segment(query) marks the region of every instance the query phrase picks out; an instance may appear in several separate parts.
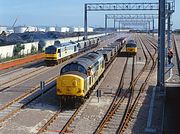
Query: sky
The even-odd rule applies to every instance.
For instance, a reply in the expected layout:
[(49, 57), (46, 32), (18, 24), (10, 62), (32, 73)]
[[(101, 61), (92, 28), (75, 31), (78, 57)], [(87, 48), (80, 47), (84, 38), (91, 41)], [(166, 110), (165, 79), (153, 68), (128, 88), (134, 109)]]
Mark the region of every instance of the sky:
[[(0, 0), (0, 25), (3, 25), (12, 26), (16, 18), (17, 18), (16, 26), (22, 25), (43, 26), (83, 26), (84, 14), (84, 4), (86, 3), (103, 2), (101, 3), (110, 2), (117, 2), (121, 3), (130, 2), (157, 2), (157, 0), (103, 0)], [(90, 26), (97, 27), (104, 26), (104, 15), (108, 13), (121, 13), (119, 14), (128, 13), (158, 13), (154, 11), (152, 12), (148, 11), (148, 12), (143, 11), (139, 12), (135, 11), (131, 12), (132, 11), (118, 11), (116, 12), (112, 11), (110, 12), (89, 12), (88, 15), (88, 25)], [(180, 18), (178, 14), (180, 11), (180, 0), (176, 0), (176, 10), (172, 17), (173, 23), (173, 29), (177, 29), (178, 27), (180, 30)], [(111, 22), (108, 24), (110, 25), (113, 23)]]

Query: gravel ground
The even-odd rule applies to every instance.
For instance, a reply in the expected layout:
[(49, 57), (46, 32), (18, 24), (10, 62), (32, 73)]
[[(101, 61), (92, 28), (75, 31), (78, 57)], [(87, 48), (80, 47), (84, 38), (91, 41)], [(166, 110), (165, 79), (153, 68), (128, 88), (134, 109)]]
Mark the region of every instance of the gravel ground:
[[(73, 61), (74, 57), (73, 59), (66, 61), (57, 66), (55, 66), (50, 69), (44, 73), (41, 74), (37, 76), (32, 79), (31, 79), (19, 84), (19, 85), (8, 88), (6, 91), (2, 92), (0, 92), (0, 107), (1, 107), (5, 104), (11, 101), (21, 95), (28, 90), (36, 86), (37, 85), (39, 85), (40, 81), (45, 81), (54, 76), (57, 76), (59, 73), (60, 68), (66, 64), (71, 61)], [(100, 44), (97, 48), (103, 47), (102, 46), (114, 41), (115, 40), (119, 37), (117, 35), (117, 37), (106, 40), (100, 43)]]
[(29, 133), (36, 133), (40, 125), (45, 123), (47, 119), (48, 119), (58, 110), (59, 106), (58, 98), (57, 97), (55, 92), (55, 88), (54, 88), (42, 96), (31, 103), (27, 107), (23, 109), (14, 117), (8, 122), (8, 124), (1, 129), (0, 128), (0, 133), (13, 133), (11, 134), (22, 133), (26, 134)]
[(16, 70), (12, 71), (9, 73), (5, 73), (1, 75), (0, 76), (0, 86), (1, 84), (1, 87), (4, 82), (12, 80), (17, 78), (23, 75), (28, 74), (29, 74), (34, 71), (37, 70), (44, 68), (46, 67), (42, 64), (38, 65), (37, 65), (33, 67), (26, 67), (22, 69), (19, 69), (17, 72)]
[(102, 92), (104, 93), (102, 97), (101, 96), (99, 104), (98, 102), (98, 98), (95, 96), (94, 95), (83, 110), (83, 112), (77, 120), (73, 122), (69, 131), (73, 131), (73, 133), (82, 134), (86, 133), (91, 134), (92, 134), (97, 127), (97, 126), (100, 122), (108, 109), (111, 103), (114, 96), (111, 94), (114, 94), (116, 91), (117, 90), (120, 79), (121, 74), (122, 76), (123, 67), (119, 68), (119, 64), (124, 65), (121, 63), (125, 63), (125, 58), (122, 58), (118, 57), (116, 61), (113, 65), (111, 69), (101, 84), (98, 89), (103, 91)]
[[(44, 95), (41, 99), (38, 99), (32, 103), (26, 108), (22, 110), (14, 117), (10, 120), (6, 126), (0, 129), (0, 133), (36, 133), (38, 128), (44, 124), (48, 118), (50, 118), (55, 111), (57, 111), (59, 103), (56, 101), (58, 100), (56, 94), (55, 96), (55, 91), (51, 91), (51, 92), (46, 95), (48, 96)], [(46, 80), (52, 76), (55, 76), (59, 74), (59, 70), (62, 66), (68, 62), (72, 61), (74, 59), (67, 61), (57, 66), (53, 67), (54, 68), (50, 70), (52, 71), (47, 71), (46, 73), (42, 74), (31, 80), (26, 81), (26, 82), (19, 85), (15, 88), (7, 91), (0, 94), (0, 98), (1, 106), (14, 98), (18, 97), (20, 95), (26, 91), (27, 89), (25, 86), (29, 88), (33, 86), (31, 85), (35, 85), (39, 84), (39, 81), (44, 80)], [(116, 39), (110, 39), (108, 40), (100, 43), (102, 44), (99, 47), (107, 43), (109, 43)], [(43, 101), (43, 105), (42, 103)]]
[(147, 125), (149, 113), (150, 103), (151, 101), (153, 88), (156, 86), (156, 71), (154, 71), (146, 87), (145, 91), (144, 91), (140, 100), (140, 103), (138, 103), (138, 107), (136, 107), (135, 111), (131, 120), (129, 123), (128, 128), (125, 132), (127, 134), (141, 134), (148, 133), (148, 132), (144, 130), (148, 128), (150, 131), (150, 129), (155, 132), (151, 132), (154, 133), (159, 134), (161, 131), (162, 120), (163, 106), (163, 102), (164, 104), (163, 98), (159, 96), (159, 91), (157, 90), (155, 91), (155, 95), (152, 119), (151, 126), (150, 124), (149, 129), (147, 126), (149, 125)]
[[(101, 85), (100, 85), (99, 89), (101, 89), (105, 94), (100, 98), (100, 102), (99, 104), (97, 98), (95, 95), (84, 110), (80, 117), (71, 125), (70, 132), (81, 134), (87, 133), (92, 134), (95, 130), (100, 122), (104, 116), (112, 101), (113, 97), (112, 93), (114, 94), (116, 91), (120, 80), (119, 80), (122, 73), (123, 67), (119, 68), (119, 64), (123, 65), (122, 64), (122, 61), (126, 60), (124, 59), (126, 58), (118, 57), (116, 62), (113, 65), (113, 66)], [(123, 89), (125, 90), (129, 87), (129, 83), (131, 78), (131, 71), (128, 71), (132, 69), (132, 58), (130, 58), (128, 62), (127, 74), (126, 72), (125, 74), (125, 78), (124, 85)], [(136, 70), (137, 68), (136, 74), (142, 68), (142, 64), (141, 61), (139, 65), (138, 61), (135, 66), (137, 65)]]

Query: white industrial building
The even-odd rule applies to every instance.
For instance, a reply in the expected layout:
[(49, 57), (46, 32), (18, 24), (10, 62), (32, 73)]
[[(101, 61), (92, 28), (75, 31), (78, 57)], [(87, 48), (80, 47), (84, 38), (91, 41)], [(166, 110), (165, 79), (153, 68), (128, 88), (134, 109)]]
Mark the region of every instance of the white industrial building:
[(53, 26), (49, 26), (51, 27), (46, 27), (46, 32), (52, 32), (56, 31), (56, 28)]
[(24, 33), (27, 29), (27, 27), (25, 26), (16, 26), (18, 27), (14, 27), (14, 33)]
[(56, 31), (58, 32), (67, 33), (65, 32), (70, 32), (70, 28), (68, 27), (56, 27)]
[(27, 28), (28, 33), (29, 32), (37, 32), (38, 30), (38, 28), (37, 27), (29, 26)]
[(41, 32), (45, 32), (47, 30), (44, 28), (38, 28), (38, 31)]
[(117, 29), (117, 32), (128, 32), (133, 29), (127, 28), (125, 29)]
[[(71, 29), (71, 32), (84, 32), (84, 30), (85, 32), (84, 27), (75, 27)], [(93, 32), (93, 28), (89, 27), (87, 29), (88, 32)]]
[(70, 28), (68, 27), (61, 27), (60, 30), (60, 32), (70, 32)]
[(14, 33), (18, 33), (31, 32), (36, 32), (37, 31), (37, 27), (29, 26), (16, 26), (18, 27), (14, 27)]
[(7, 27), (3, 26), (0, 26), (0, 35), (3, 31), (7, 33)]
[(93, 32), (95, 30), (93, 29), (94, 28), (88, 27), (87, 31), (89, 32)]

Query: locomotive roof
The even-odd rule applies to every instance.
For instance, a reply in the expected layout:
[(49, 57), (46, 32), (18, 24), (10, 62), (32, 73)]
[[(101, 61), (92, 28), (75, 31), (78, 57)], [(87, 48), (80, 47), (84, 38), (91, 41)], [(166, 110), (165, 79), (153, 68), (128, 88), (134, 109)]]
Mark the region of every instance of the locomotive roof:
[(131, 39), (130, 40), (129, 39), (127, 43), (130, 44), (136, 44), (136, 41)]
[(93, 66), (98, 60), (99, 58), (103, 57), (103, 55), (99, 53), (95, 52), (91, 52), (85, 55), (80, 57), (71, 63), (76, 63), (81, 65), (85, 67), (84, 68), (88, 69), (88, 68)]
[(106, 54), (111, 53), (111, 50), (103, 50), (101, 49), (96, 51), (99, 53)]
[(79, 72), (77, 71), (71, 71), (64, 73), (67, 74), (74, 74), (80, 76), (85, 79), (87, 78), (87, 75)]
[(48, 47), (53, 47), (57, 48), (65, 46), (73, 45), (74, 44), (78, 44), (74, 42), (66, 42), (64, 43), (60, 43), (53, 45), (52, 45)]

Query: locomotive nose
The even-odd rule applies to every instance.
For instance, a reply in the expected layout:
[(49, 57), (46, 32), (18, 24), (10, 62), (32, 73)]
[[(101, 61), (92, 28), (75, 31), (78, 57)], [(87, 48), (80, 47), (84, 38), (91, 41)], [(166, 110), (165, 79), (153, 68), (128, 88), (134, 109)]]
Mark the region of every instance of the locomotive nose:
[(56, 91), (57, 89), (57, 94), (60, 95), (77, 96), (83, 96), (84, 94), (84, 79), (82, 77), (75, 75), (70, 74), (66, 74), (66, 75), (59, 76), (57, 80), (57, 86), (55, 87), (57, 87)]

